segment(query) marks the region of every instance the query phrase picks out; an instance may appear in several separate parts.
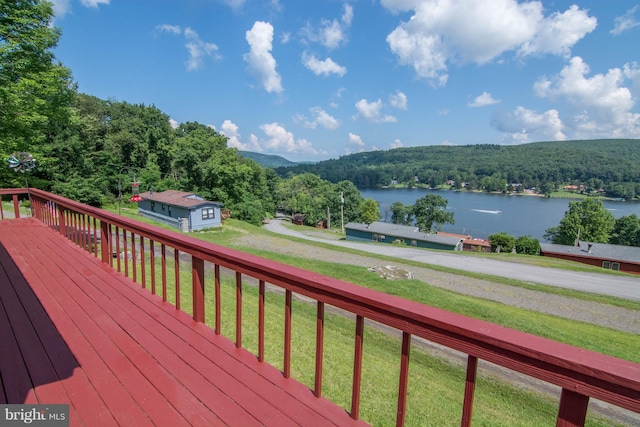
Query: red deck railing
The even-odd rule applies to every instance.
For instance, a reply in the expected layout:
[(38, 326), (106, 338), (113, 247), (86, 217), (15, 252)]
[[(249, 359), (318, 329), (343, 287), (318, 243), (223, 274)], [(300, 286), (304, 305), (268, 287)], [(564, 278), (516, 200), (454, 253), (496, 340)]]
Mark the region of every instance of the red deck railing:
[[(285, 293), (284, 377), (289, 377), (291, 362), (291, 318), (292, 296), (295, 292), (317, 302), (316, 333), (316, 355), (314, 392), (318, 397), (322, 395), (324, 317), (326, 304), (354, 314), (356, 318), (351, 408), (350, 415), (355, 419), (359, 418), (360, 390), (363, 354), (364, 322), (366, 318), (402, 331), (396, 425), (404, 425), (411, 341), (413, 335), (467, 354), (467, 369), (461, 426), (471, 425), (477, 366), (480, 359), (558, 386), (562, 388), (557, 419), (557, 426), (582, 426), (585, 422), (589, 398), (595, 398), (634, 412), (640, 412), (640, 364), (589, 351), (424, 305), (293, 267), (209, 243), (189, 236), (148, 225), (33, 188), (30, 192), (32, 215), (145, 287), (149, 284), (152, 294), (158, 292), (155, 269), (160, 268), (160, 290), (163, 300), (167, 301), (167, 251), (173, 251), (176, 275), (175, 309), (180, 309), (180, 253), (191, 256), (193, 320), (205, 322), (205, 261), (214, 264), (215, 313), (214, 328), (217, 335), (221, 330), (220, 267), (235, 271), (236, 293), (236, 347), (242, 347), (242, 289), (244, 276), (257, 279), (259, 285), (258, 344), (257, 358), (264, 362), (265, 283), (282, 288)], [(13, 195), (15, 217), (19, 216), (18, 195), (27, 193), (25, 189), (0, 189), (0, 195)], [(160, 245), (160, 267), (156, 259), (155, 245)], [(149, 259), (151, 272), (147, 273), (144, 259)], [(124, 252), (124, 257), (112, 256)]]

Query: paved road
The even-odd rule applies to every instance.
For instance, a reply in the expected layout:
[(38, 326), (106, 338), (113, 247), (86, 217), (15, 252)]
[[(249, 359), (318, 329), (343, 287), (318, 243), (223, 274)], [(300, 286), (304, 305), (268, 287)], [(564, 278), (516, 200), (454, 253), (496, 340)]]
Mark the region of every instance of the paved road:
[(514, 279), (530, 283), (547, 285), (613, 296), (627, 299), (640, 301), (640, 278), (592, 273), (577, 272), (488, 259), (450, 254), (407, 247), (399, 247), (386, 244), (362, 243), (340, 240), (334, 240), (316, 237), (312, 231), (307, 233), (293, 230), (283, 225), (280, 220), (274, 220), (264, 226), (270, 231), (277, 233), (315, 241), (337, 245), (367, 252), (462, 270)]

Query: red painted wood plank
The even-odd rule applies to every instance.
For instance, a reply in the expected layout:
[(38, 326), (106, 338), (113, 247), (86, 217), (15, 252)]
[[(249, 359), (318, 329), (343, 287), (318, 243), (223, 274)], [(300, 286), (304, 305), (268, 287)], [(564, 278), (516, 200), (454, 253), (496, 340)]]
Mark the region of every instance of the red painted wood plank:
[[(228, 358), (234, 363), (244, 365), (240, 370), (240, 380), (235, 380), (242, 384), (247, 381), (247, 386), (260, 395), (271, 401), (269, 404), (286, 408), (289, 412), (289, 416), (302, 420), (300, 424), (308, 425), (310, 420), (315, 420), (312, 425), (322, 425), (328, 422), (333, 425), (365, 425), (364, 423), (353, 421), (349, 419), (345, 411), (324, 399), (316, 399), (307, 387), (294, 381), (284, 379), (278, 370), (270, 366), (258, 363), (255, 357), (244, 350), (238, 351), (233, 348), (233, 343), (225, 339), (222, 344), (222, 348), (214, 347), (211, 342), (217, 338), (213, 331), (203, 325), (195, 324), (182, 313), (176, 313), (170, 305), (161, 305), (159, 299), (155, 302), (150, 298), (144, 301), (154, 307), (148, 318), (156, 317), (159, 312), (165, 312), (178, 321), (171, 325), (172, 329), (185, 329), (187, 333), (195, 337), (198, 346), (192, 346), (202, 355), (210, 359)], [(140, 287), (122, 287), (118, 290), (127, 294), (144, 292)], [(106, 267), (96, 264), (91, 268), (96, 268), (113, 276)], [(261, 374), (262, 378), (258, 385), (252, 375)], [(61, 244), (56, 240), (50, 251), (56, 251), (55, 246)], [(78, 268), (83, 270), (88, 266), (84, 265)], [(184, 339), (181, 333), (175, 336)]]
[[(257, 399), (268, 398), (272, 404), (284, 408), (289, 414), (293, 413), (300, 412), (297, 407), (301, 406), (298, 400), (301, 390), (297, 390), (287, 396), (280, 393), (274, 393), (273, 385), (266, 386), (255, 383), (255, 378), (251, 378), (251, 373), (243, 366), (240, 370), (232, 368), (231, 372), (236, 376), (235, 381), (238, 381), (238, 376), (246, 378), (246, 382), (247, 388), (255, 390), (265, 390), (253, 398), (248, 399), (245, 405), (253, 408), (259, 406)], [(236, 363), (235, 359), (229, 357), (229, 354), (221, 354), (219, 349), (211, 347), (207, 340), (202, 341), (202, 337), (197, 337), (199, 345), (205, 345), (200, 353), (219, 363), (226, 358), (227, 362), (222, 364)], [(309, 409), (302, 410), (301, 422), (316, 419), (316, 421), (312, 424), (319, 425), (323, 424), (323, 420), (326, 416), (325, 412), (326, 408), (322, 408), (319, 412), (309, 414)], [(340, 422), (336, 424), (343, 424), (345, 420), (348, 420), (346, 412), (332, 404), (325, 401), (323, 405), (327, 403), (331, 406), (333, 412), (338, 413)], [(128, 293), (135, 292), (145, 292), (141, 289), (136, 287), (121, 287), (119, 291)], [(157, 320), (147, 327), (151, 333), (158, 333), (158, 329)], [(183, 343), (178, 342), (169, 346), (174, 349), (181, 349), (185, 347)], [(105, 286), (100, 286), (100, 289), (110, 293), (115, 290)], [(139, 307), (133, 306), (125, 311), (130, 312), (142, 309)], [(185, 314), (180, 312), (170, 311), (173, 316), (180, 316)], [(282, 378), (282, 376), (274, 367), (268, 367)], [(256, 357), (252, 356), (252, 364), (256, 366)], [(152, 305), (155, 310), (164, 310), (156, 305)], [(165, 342), (170, 342), (166, 336), (160, 337)], [(308, 389), (303, 386), (302, 387), (306, 394), (310, 394)], [(232, 384), (234, 380), (233, 377), (229, 382), (225, 381), (226, 384)], [(158, 313), (153, 313), (153, 318), (158, 318)], [(189, 326), (188, 332), (193, 333), (193, 329)], [(176, 336), (183, 336), (179, 332)], [(126, 306), (120, 302), (124, 309)], [(189, 318), (188, 323), (193, 324)], [(162, 323), (167, 326), (167, 321)], [(231, 343), (228, 340), (224, 339), (227, 343)], [(262, 422), (266, 419), (263, 415)], [(109, 298), (115, 298), (111, 294)], [(214, 334), (215, 339), (220, 340)], [(143, 326), (146, 321), (142, 321)], [(232, 393), (230, 390), (225, 391)], [(168, 306), (164, 306), (171, 310)]]
[[(109, 287), (112, 283), (100, 283), (98, 278), (88, 274), (91, 284), (80, 284), (79, 287), (84, 289), (86, 295), (91, 294), (91, 298), (84, 298), (81, 293), (71, 296), (90, 311), (96, 311), (103, 306), (109, 307), (109, 315), (126, 333), (130, 338), (136, 342), (154, 358), (152, 365), (156, 365), (160, 371), (165, 368), (167, 372), (159, 372), (153, 367), (149, 367), (149, 360), (137, 350), (131, 349), (127, 350), (128, 357), (142, 357), (140, 364), (149, 377), (155, 377), (152, 381), (162, 391), (160, 380), (164, 377), (176, 382), (172, 391), (174, 400), (169, 399), (169, 403), (176, 405), (177, 409), (194, 424), (209, 425), (220, 422), (220, 418), (208, 416), (209, 408), (226, 410), (227, 422), (237, 422), (243, 425), (250, 425), (258, 422), (245, 412), (225, 402), (228, 398), (221, 392), (205, 381), (203, 375), (174, 354), (176, 350), (166, 344), (173, 338), (167, 334), (162, 334), (162, 319), (152, 318), (145, 319), (146, 315), (137, 306), (126, 307), (128, 301), (112, 292), (109, 298), (99, 292), (104, 288)], [(151, 321), (150, 330), (157, 329), (158, 338), (139, 324)], [(180, 383), (194, 394), (191, 396), (180, 390)], [(210, 363), (202, 367), (204, 372), (212, 367)], [(203, 401), (208, 406), (202, 406), (199, 401)], [(97, 283), (97, 289), (92, 287)]]
[[(58, 326), (60, 331), (64, 331), (64, 338), (71, 348), (82, 369), (83, 373), (99, 393), (102, 399), (120, 425), (134, 425), (139, 426), (150, 425), (150, 421), (113, 374), (80, 331), (80, 329), (67, 315), (69, 307), (61, 307), (52, 296), (47, 285), (43, 282), (38, 297), (45, 304), (52, 318)], [(83, 417), (84, 422), (92, 420), (93, 414), (98, 406), (91, 402), (84, 402), (82, 406), (82, 412), (88, 412), (89, 418)], [(29, 266), (35, 268), (42, 267), (41, 271), (48, 272), (45, 265), (39, 264), (39, 259), (32, 259)], [(71, 383), (74, 393), (80, 394), (83, 390)], [(106, 424), (106, 420), (94, 420), (102, 425)], [(76, 373), (74, 377), (82, 377), (82, 374)], [(74, 258), (72, 253), (70, 258)]]
[[(212, 369), (213, 365), (201, 354), (189, 355), (189, 346), (176, 337), (163, 333), (157, 322), (164, 323), (155, 316), (144, 320), (138, 316), (134, 319), (129, 318), (121, 319), (121, 325), (127, 325), (127, 332), (141, 342), (146, 343), (150, 346), (165, 343), (169, 346), (156, 354), (162, 353), (165, 358), (169, 347), (174, 351), (187, 351), (181, 357), (193, 364), (195, 360), (200, 360), (200, 370), (206, 377), (214, 379), (218, 384), (224, 384), (226, 393), (234, 394), (231, 388), (237, 388), (235, 380), (223, 371), (216, 371)], [(235, 392), (236, 398), (242, 399), (244, 406), (250, 408), (259, 418), (261, 423), (270, 420), (269, 424), (286, 425), (293, 423), (283, 412), (261, 402), (261, 397), (253, 392), (249, 387), (244, 386)], [(109, 290), (107, 283), (96, 285), (99, 290), (108, 292), (111, 300), (123, 306), (123, 310), (111, 308), (110, 315), (115, 316), (121, 316), (125, 313), (131, 313), (140, 312), (140, 308), (134, 305), (129, 307), (123, 297), (119, 297)], [(223, 395), (214, 396), (211, 389), (199, 390), (198, 398), (206, 400), (213, 407), (218, 406), (227, 398)], [(177, 374), (176, 370), (189, 368), (181, 365), (183, 360), (175, 359), (165, 360), (163, 364), (170, 367)], [(243, 420), (241, 414), (235, 413), (230, 413), (231, 417), (226, 422), (248, 425), (252, 419)], [(148, 330), (132, 331), (140, 325), (147, 325)], [(185, 375), (191, 375), (188, 370), (176, 375), (183, 380)], [(152, 339), (152, 334), (158, 335), (158, 340), (154, 343)], [(264, 413), (259, 413), (261, 405), (265, 407)], [(88, 275), (90, 282), (95, 283), (92, 277)], [(97, 304), (106, 303), (106, 301), (96, 301)], [(191, 389), (196, 387), (191, 383)], [(254, 424), (257, 419), (253, 419)]]
[[(168, 410), (166, 400), (157, 398), (155, 389), (148, 386), (143, 376), (136, 370), (131, 368), (130, 363), (124, 354), (114, 347), (110, 340), (105, 338), (104, 334), (93, 323), (94, 317), (83, 312), (81, 307), (73, 304), (65, 290), (57, 280), (47, 280), (47, 287), (64, 306), (65, 310), (74, 321), (74, 328), (82, 329), (90, 344), (96, 351), (114, 371), (119, 379), (132, 394), (136, 395), (136, 399), (142, 406), (146, 406), (145, 411), (154, 419), (156, 424), (168, 422), (175, 426), (185, 424), (184, 419), (174, 411)], [(37, 271), (47, 275), (56, 271), (57, 265), (46, 264), (46, 261), (51, 261), (55, 256), (56, 252), (52, 252), (49, 258), (41, 257), (30, 260), (36, 267), (38, 261), (45, 261), (45, 264), (41, 264), (42, 269), (25, 270), (25, 274), (35, 275)], [(62, 247), (69, 246), (69, 242), (56, 242), (54, 248), (59, 252)], [(66, 257), (73, 260), (85, 255), (76, 251), (75, 257)], [(19, 246), (21, 242), (13, 242), (15, 246)], [(84, 408), (84, 410), (91, 411), (91, 407)], [(57, 402), (51, 399), (46, 402)], [(101, 313), (93, 313), (98, 317)]]
[[(186, 380), (191, 381), (191, 388), (196, 389), (200, 387), (198, 395), (192, 398), (196, 401), (203, 400), (212, 407), (224, 405), (224, 401), (228, 399), (225, 395), (218, 391), (216, 395), (214, 390), (202, 383), (203, 377), (197, 371), (191, 372), (189, 367), (184, 362), (173, 355), (170, 348), (164, 346), (163, 342), (167, 339), (166, 335), (157, 339), (146, 330), (141, 329), (138, 324), (140, 320), (139, 316), (128, 315), (137, 313), (141, 311), (135, 306), (131, 309), (123, 310), (119, 308), (120, 302), (123, 298), (113, 294), (108, 298), (100, 296), (99, 290), (109, 287), (109, 283), (99, 283), (100, 279), (90, 274), (86, 276), (91, 284), (85, 291), (87, 295), (91, 294), (95, 302), (87, 300), (80, 302), (83, 306), (91, 310), (92, 304), (99, 306), (112, 304), (109, 310), (110, 316), (117, 318), (121, 327), (140, 343), (146, 344), (146, 348), (151, 350), (153, 354), (162, 356), (164, 361), (162, 365), (170, 369), (177, 379), (184, 382)], [(248, 414), (227, 409), (228, 416), (226, 422), (231, 423), (237, 422), (243, 425), (249, 425), (257, 422), (253, 417), (246, 418)], [(200, 417), (207, 409), (198, 407), (198, 411), (194, 411), (192, 417)], [(150, 329), (158, 329), (158, 319), (149, 319), (152, 323)], [(256, 405), (256, 400), (246, 402), (247, 406)], [(183, 404), (180, 409), (184, 415), (187, 408)], [(208, 420), (204, 425), (215, 422), (220, 420)], [(98, 271), (103, 272), (101, 268), (95, 266)], [(244, 395), (251, 390), (243, 390)], [(202, 369), (211, 368), (210, 364)], [(282, 418), (277, 422), (282, 425)], [(61, 268), (66, 267), (61, 263)], [(131, 287), (130, 283), (125, 287)], [(93, 285), (98, 289), (92, 289)], [(229, 379), (233, 383), (233, 377)], [(57, 260), (63, 264), (62, 260)], [(284, 422), (285, 426), (289, 422)], [(227, 384), (226, 380), (222, 383)], [(194, 422), (198, 423), (196, 418)]]
[[(27, 368), (21, 355), (20, 349), (12, 331), (8, 316), (0, 297), (0, 341), (2, 345), (0, 349), (0, 375), (4, 392), (0, 394), (1, 403), (20, 403), (24, 402), (33, 386), (30, 380)], [(5, 287), (10, 283), (9, 278), (5, 270), (8, 266), (8, 261), (13, 262), (12, 260), (8, 260), (8, 254), (0, 244), (0, 284)]]
[[(52, 403), (69, 401), (70, 397), (60, 381), (60, 377), (49, 359), (45, 349), (36, 332), (33, 325), (12, 286), (0, 286), (0, 299), (4, 306), (7, 317), (13, 331), (20, 354), (23, 359), (33, 386), (33, 395), (30, 391), (26, 396), (21, 396), (24, 400), (10, 403)], [(16, 269), (4, 270), (8, 275), (10, 283), (20, 282), (21, 278), (20, 272)], [(70, 409), (70, 422), (74, 425), (78, 424), (77, 416), (74, 411)], [(34, 309), (36, 307), (26, 307)]]
[[(73, 408), (82, 416), (84, 423), (91, 425), (113, 425), (117, 424), (98, 392), (82, 373), (76, 359), (46, 313), (35, 308), (39, 303), (31, 291), (25, 293), (25, 289), (16, 289), (22, 303), (31, 319), (46, 352), (53, 367), (60, 378), (60, 383), (66, 390)], [(30, 299), (35, 300), (35, 304), (30, 301)]]
[[(154, 422), (168, 423), (172, 425), (179, 425), (184, 423), (185, 412), (189, 413), (189, 407), (195, 405), (202, 413), (191, 414), (192, 421), (202, 425), (209, 425), (213, 422), (220, 421), (216, 418), (208, 419), (201, 416), (207, 411), (178, 385), (171, 381), (171, 376), (155, 364), (154, 359), (139, 346), (111, 317), (111, 311), (115, 310), (113, 304), (102, 307), (94, 302), (89, 296), (78, 288), (68, 287), (64, 289), (60, 287), (55, 295), (64, 296), (65, 304), (69, 304), (69, 299), (73, 300), (85, 311), (84, 315), (91, 318), (97, 329), (96, 334), (106, 335), (111, 342), (121, 353), (118, 357), (106, 362), (112, 367), (122, 365), (122, 361), (118, 359), (123, 357), (127, 359), (126, 368), (117, 376), (122, 382), (125, 375), (133, 377), (126, 386), (129, 390), (147, 389), (145, 393), (138, 398), (143, 400), (156, 401), (154, 407), (150, 406), (145, 409), (150, 417), (155, 417)], [(80, 274), (72, 270), (67, 270), (71, 278), (80, 283), (96, 283), (98, 279), (89, 275), (86, 279)], [(176, 411), (167, 404), (166, 395), (171, 393), (175, 394), (175, 400), (181, 400), (183, 406)], [(62, 269), (65, 264), (65, 260), (51, 256)], [(158, 395), (158, 391), (165, 394), (164, 398)], [(94, 292), (96, 288), (84, 291)], [(156, 408), (159, 404), (163, 408)]]

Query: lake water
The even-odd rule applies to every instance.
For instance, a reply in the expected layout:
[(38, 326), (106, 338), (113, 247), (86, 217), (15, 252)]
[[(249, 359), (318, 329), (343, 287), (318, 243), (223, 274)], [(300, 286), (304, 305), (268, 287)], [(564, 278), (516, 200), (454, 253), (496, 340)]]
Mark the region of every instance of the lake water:
[[(509, 196), (501, 194), (473, 193), (462, 191), (446, 191), (419, 189), (365, 189), (360, 191), (364, 198), (371, 198), (378, 201), (384, 221), (391, 222), (391, 213), (389, 208), (396, 200), (406, 205), (413, 205), (417, 199), (431, 193), (439, 195), (448, 200), (447, 210), (454, 213), (455, 225), (447, 224), (442, 227), (442, 231), (471, 235), (475, 238), (486, 238), (492, 233), (505, 232), (516, 237), (529, 235), (542, 241), (546, 229), (558, 225), (568, 209), (571, 199), (546, 198), (531, 196)], [(640, 202), (604, 201), (604, 205), (616, 218), (633, 214), (640, 216)]]

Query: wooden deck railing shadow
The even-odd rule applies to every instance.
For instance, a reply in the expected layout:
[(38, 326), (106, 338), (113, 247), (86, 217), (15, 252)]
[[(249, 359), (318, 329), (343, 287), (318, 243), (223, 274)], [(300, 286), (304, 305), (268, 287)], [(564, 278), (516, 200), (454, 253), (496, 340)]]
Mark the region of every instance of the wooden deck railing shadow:
[(0, 370), (1, 376), (0, 403), (38, 403), (32, 391), (39, 386), (54, 383), (72, 376), (75, 368), (80, 366), (28, 282), (1, 242), (0, 244), (0, 341), (1, 345), (0, 356)]
[[(209, 243), (183, 234), (155, 227), (32, 188), (30, 195), (33, 216), (92, 253), (106, 264), (128, 276), (165, 300), (172, 299), (177, 309), (181, 309), (180, 289), (191, 289), (190, 303), (193, 320), (205, 322), (205, 263), (214, 264), (214, 331), (221, 334), (221, 299), (220, 268), (228, 269), (235, 273), (236, 300), (235, 345), (242, 348), (242, 298), (243, 278), (251, 278), (259, 283), (257, 359), (264, 361), (265, 344), (264, 340), (265, 290), (267, 284), (281, 288), (285, 295), (283, 376), (290, 377), (291, 370), (292, 297), (294, 293), (316, 301), (315, 379), (313, 389), (317, 396), (322, 396), (325, 306), (333, 306), (355, 315), (354, 358), (350, 413), (352, 418), (359, 419), (365, 318), (399, 330), (402, 336), (401, 351), (398, 355), (399, 371), (396, 425), (403, 425), (408, 408), (406, 403), (412, 337), (418, 337), (467, 354), (466, 377), (461, 418), (461, 426), (471, 425), (478, 360), (484, 360), (562, 388), (557, 417), (557, 426), (584, 426), (590, 397), (595, 398), (634, 412), (640, 412), (640, 364), (589, 351), (410, 301), (276, 262)], [(189, 256), (190, 282), (181, 284), (180, 269), (181, 257), (184, 253)], [(23, 189), (0, 189), (0, 193), (14, 196), (14, 205), (18, 204), (16, 195), (26, 193)], [(176, 292), (174, 298), (166, 293), (168, 280), (175, 284)], [(175, 277), (166, 277), (173, 268)]]

